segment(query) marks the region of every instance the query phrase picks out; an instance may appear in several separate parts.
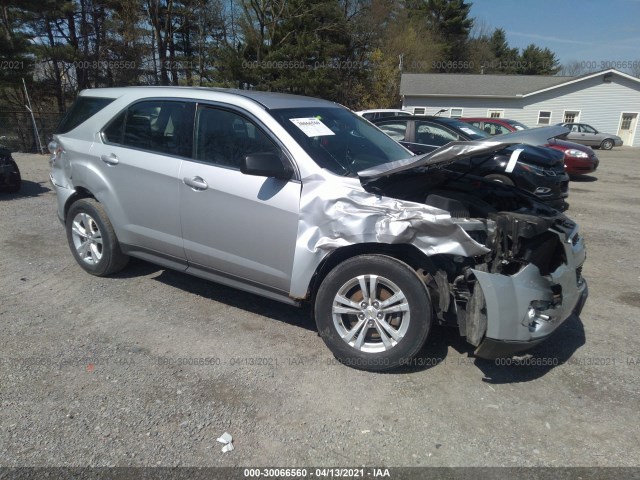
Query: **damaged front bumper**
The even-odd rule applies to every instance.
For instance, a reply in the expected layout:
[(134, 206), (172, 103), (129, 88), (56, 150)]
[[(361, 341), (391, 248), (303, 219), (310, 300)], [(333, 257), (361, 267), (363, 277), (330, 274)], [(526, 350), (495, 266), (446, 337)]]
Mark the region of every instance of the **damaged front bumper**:
[(563, 244), (567, 261), (549, 275), (543, 276), (535, 265), (529, 264), (517, 273), (513, 275), (494, 274), (475, 270), (473, 272), (481, 289), (485, 300), (487, 323), (486, 335), (476, 350), (475, 355), (481, 358), (494, 358), (507, 356), (532, 347), (547, 338), (568, 318), (573, 314), (579, 315), (586, 301), (588, 294), (587, 282), (582, 278), (581, 271), (586, 255), (582, 238), (577, 236), (567, 239)]
[[(553, 330), (549, 334), (526, 341), (518, 341), (500, 340), (486, 337), (478, 347), (474, 353), (476, 357), (487, 359), (510, 357), (516, 354), (530, 349), (547, 339), (552, 334)], [(574, 308), (572, 313), (579, 316), (586, 301), (588, 296), (588, 287), (586, 281), (578, 302)], [(560, 325), (562, 321), (557, 323), (556, 327)]]

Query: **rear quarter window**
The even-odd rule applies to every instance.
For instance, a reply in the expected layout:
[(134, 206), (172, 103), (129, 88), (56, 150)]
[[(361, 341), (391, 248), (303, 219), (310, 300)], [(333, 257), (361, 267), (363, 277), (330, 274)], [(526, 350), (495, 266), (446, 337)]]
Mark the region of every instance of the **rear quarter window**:
[(81, 96), (83, 97), (78, 97), (61, 121), (54, 133), (59, 134), (67, 133), (75, 128), (87, 120), (114, 101), (113, 98)]

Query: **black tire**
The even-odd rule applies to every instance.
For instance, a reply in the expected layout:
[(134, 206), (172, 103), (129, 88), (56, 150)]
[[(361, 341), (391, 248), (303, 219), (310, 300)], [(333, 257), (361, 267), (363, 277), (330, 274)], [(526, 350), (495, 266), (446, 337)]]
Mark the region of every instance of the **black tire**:
[(0, 183), (0, 191), (8, 193), (16, 193), (20, 190), (21, 186), (21, 175), (17, 163), (13, 160), (9, 160), (8, 163), (13, 167), (13, 171), (8, 174), (7, 175), (3, 182)]
[(486, 179), (495, 181), (501, 183), (505, 185), (513, 186), (515, 185), (513, 181), (508, 177), (504, 175), (496, 174), (490, 174), (483, 177)]
[(614, 141), (611, 139), (606, 139), (601, 142), (600, 147), (604, 150), (610, 150), (612, 149), (614, 145)]
[[(106, 276), (122, 270), (128, 263), (129, 257), (122, 253), (112, 225), (103, 206), (93, 198), (84, 198), (73, 203), (69, 209), (66, 218), (66, 230), (69, 246), (75, 259), (82, 268), (89, 273), (96, 276)], [(90, 233), (83, 238), (79, 233), (81, 231)], [(80, 249), (88, 254), (84, 257), (81, 256)], [(74, 238), (74, 225), (78, 230)], [(102, 243), (98, 243), (98, 236), (96, 230)], [(88, 239), (83, 243), (82, 238)]]
[[(315, 301), (315, 316), (319, 334), (337, 359), (344, 364), (357, 369), (372, 371), (384, 371), (408, 364), (424, 344), (431, 326), (432, 308), (427, 288), (413, 269), (399, 260), (382, 255), (361, 255), (347, 260), (335, 267), (326, 277), (320, 286)], [(369, 279), (373, 274), (378, 276), (374, 299), (365, 302), (357, 277), (364, 276)], [(353, 313), (336, 313), (334, 320), (333, 306), (339, 293), (357, 305), (358, 310), (348, 307)], [(384, 313), (384, 308), (377, 309), (373, 307), (395, 295), (399, 291), (403, 299), (388, 304), (387, 309), (396, 306), (404, 311)], [(396, 338), (390, 333), (384, 333), (389, 345), (385, 347), (380, 331), (389, 326)], [(348, 331), (361, 333), (352, 334), (353, 345), (341, 337)], [(371, 281), (365, 284), (370, 293)], [(361, 337), (363, 342), (360, 346), (356, 346)], [(363, 322), (363, 328), (358, 329), (359, 322)], [(347, 305), (342, 302), (335, 302), (341, 305)], [(368, 308), (362, 308), (363, 302)]]

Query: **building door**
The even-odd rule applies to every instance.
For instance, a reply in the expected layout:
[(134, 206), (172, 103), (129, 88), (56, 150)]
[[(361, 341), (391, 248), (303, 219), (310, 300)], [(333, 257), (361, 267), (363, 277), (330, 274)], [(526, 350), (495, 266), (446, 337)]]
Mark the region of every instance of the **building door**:
[(633, 142), (638, 115), (637, 113), (622, 113), (621, 121), (618, 133), (622, 140), (624, 145), (632, 145)]

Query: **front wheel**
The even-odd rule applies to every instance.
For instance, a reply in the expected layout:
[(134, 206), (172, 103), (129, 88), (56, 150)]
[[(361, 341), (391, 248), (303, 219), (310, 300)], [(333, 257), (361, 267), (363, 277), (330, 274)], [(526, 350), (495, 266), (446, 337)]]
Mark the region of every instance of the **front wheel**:
[(614, 141), (610, 139), (606, 139), (602, 141), (601, 145), (600, 145), (603, 150), (610, 150), (612, 149), (614, 145)]
[(319, 288), (315, 303), (315, 315), (319, 333), (328, 347), (339, 361), (354, 368), (371, 371), (383, 371), (392, 369), (407, 363), (422, 347), (430, 330), (432, 309), (427, 289), (414, 270), (399, 260), (381, 255), (363, 255), (349, 259), (335, 267), (326, 277)]

